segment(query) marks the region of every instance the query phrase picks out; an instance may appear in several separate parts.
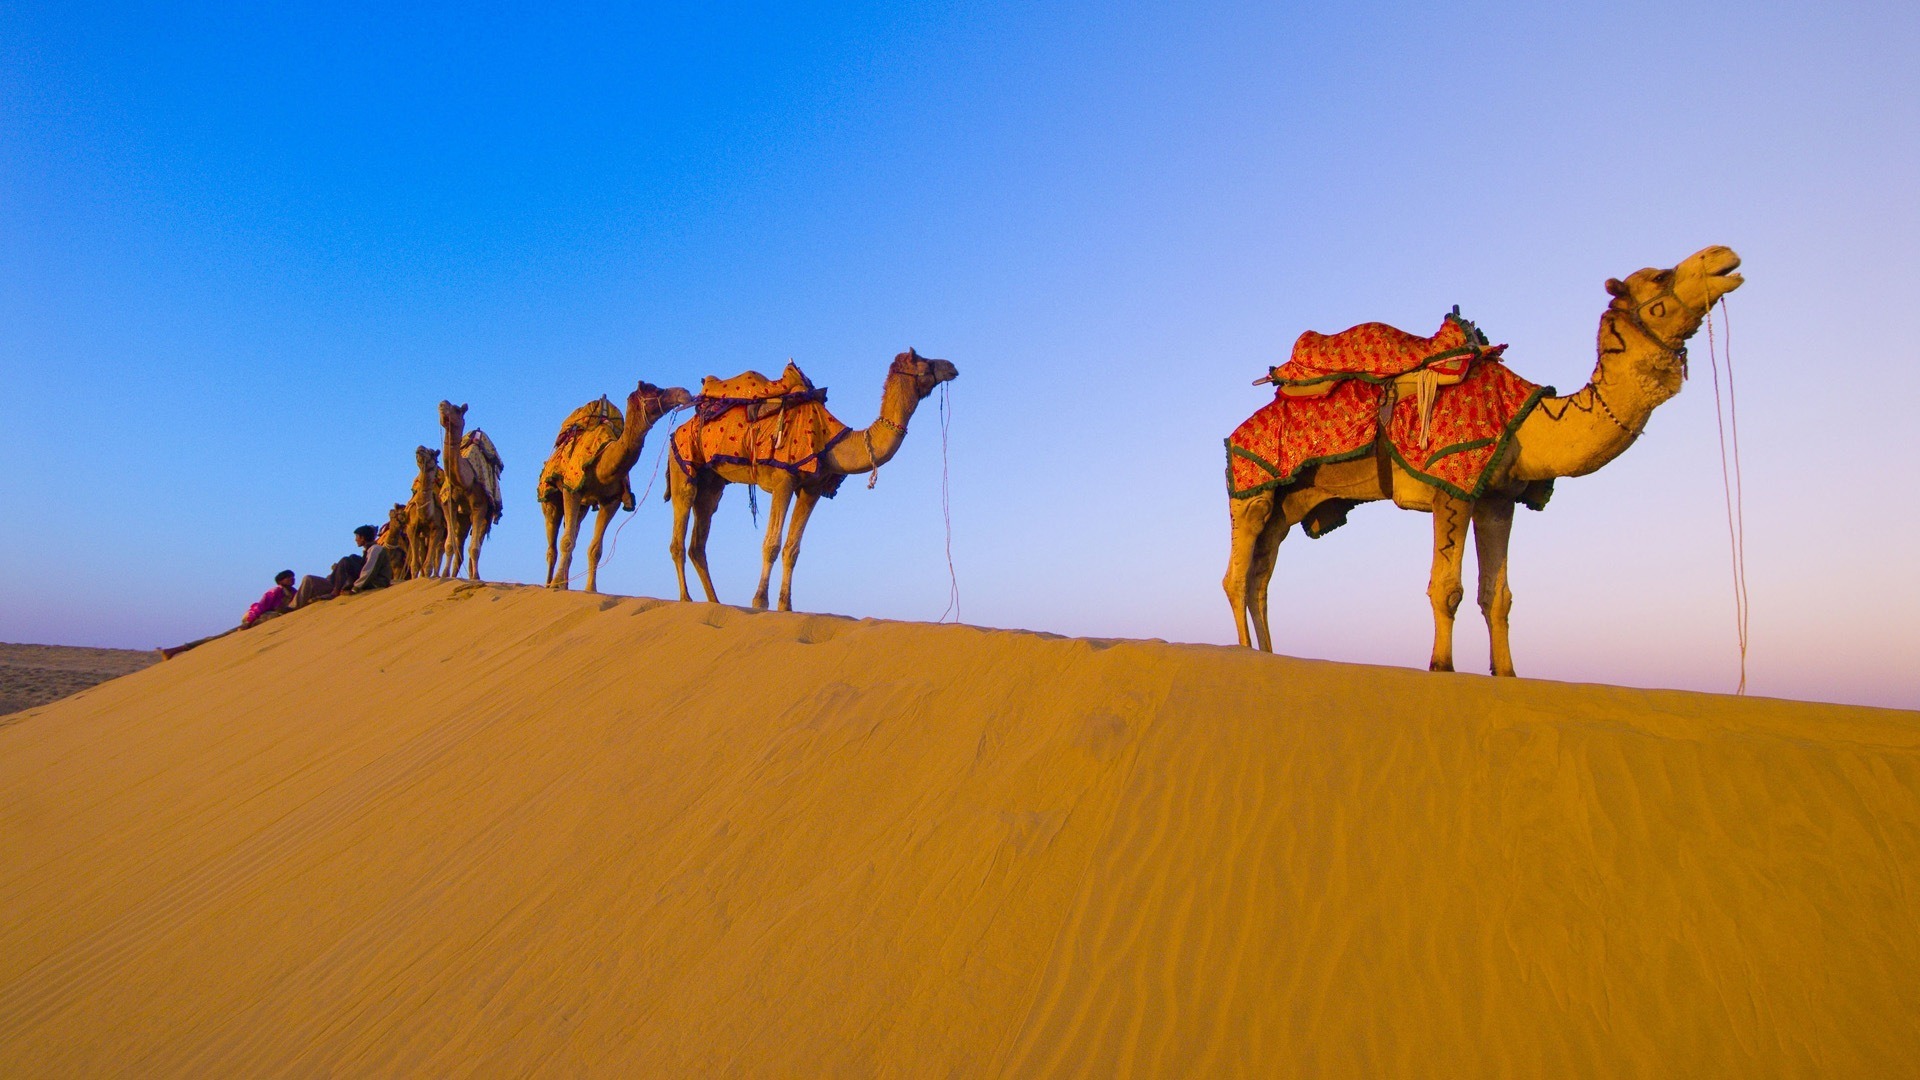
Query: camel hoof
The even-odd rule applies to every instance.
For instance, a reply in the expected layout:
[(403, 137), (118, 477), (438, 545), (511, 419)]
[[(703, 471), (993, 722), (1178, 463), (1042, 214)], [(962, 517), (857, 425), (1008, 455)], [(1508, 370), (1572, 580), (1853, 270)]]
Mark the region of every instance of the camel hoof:
[(556, 591), (567, 591), (569, 588), (569, 583), (564, 579), (559, 579), (548, 583), (547, 588)]
[(1436, 661), (1430, 661), (1429, 670), (1432, 672), (1453, 672), (1454, 668), (1451, 662)]

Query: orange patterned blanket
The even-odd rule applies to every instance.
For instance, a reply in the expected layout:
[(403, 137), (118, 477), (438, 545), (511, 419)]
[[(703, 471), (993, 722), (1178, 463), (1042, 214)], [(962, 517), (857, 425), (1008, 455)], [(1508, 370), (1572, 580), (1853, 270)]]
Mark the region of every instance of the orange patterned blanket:
[[(1227, 440), (1229, 494), (1238, 499), (1289, 485), (1309, 466), (1374, 454), (1384, 426), (1385, 450), (1404, 470), (1458, 497), (1472, 499), (1483, 493), (1493, 463), (1522, 421), (1551, 390), (1522, 379), (1495, 358), (1503, 347), (1493, 347), (1455, 312), (1433, 338), (1419, 338), (1383, 324), (1365, 324), (1338, 335), (1303, 334), (1289, 363), (1269, 372), (1277, 387), (1275, 398), (1236, 429)], [(1393, 388), (1400, 376), (1429, 380), (1429, 399)], [(1297, 396), (1290, 388), (1312, 386), (1311, 396)], [(1393, 393), (1391, 413), (1382, 418), (1382, 404)], [(1544, 484), (1537, 500), (1544, 505)]]
[[(687, 477), (704, 466), (724, 464), (779, 469), (799, 478), (816, 477), (822, 470), (821, 457), (848, 434), (849, 428), (826, 410), (826, 389), (816, 388), (791, 364), (778, 382), (750, 372), (731, 380), (707, 380), (693, 417), (674, 430), (670, 445), (675, 466)], [(705, 391), (710, 385), (718, 391), (712, 398)]]

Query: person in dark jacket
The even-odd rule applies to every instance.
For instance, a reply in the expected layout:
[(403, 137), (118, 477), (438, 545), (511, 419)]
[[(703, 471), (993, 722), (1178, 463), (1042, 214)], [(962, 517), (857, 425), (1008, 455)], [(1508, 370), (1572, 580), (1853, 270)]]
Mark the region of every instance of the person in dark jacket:
[(363, 551), (359, 554), (350, 554), (334, 564), (327, 578), (309, 575), (302, 580), (289, 610), (294, 610), (348, 593), (384, 587), (392, 582), (391, 555), (385, 547), (374, 542), (377, 532), (372, 526), (364, 525), (354, 529), (355, 542)]

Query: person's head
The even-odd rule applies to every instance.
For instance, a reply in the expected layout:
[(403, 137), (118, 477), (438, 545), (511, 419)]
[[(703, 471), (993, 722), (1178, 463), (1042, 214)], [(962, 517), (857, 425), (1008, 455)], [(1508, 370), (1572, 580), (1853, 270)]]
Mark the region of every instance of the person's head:
[(274, 582), (281, 587), (290, 589), (294, 587), (295, 575), (293, 571), (289, 570), (284, 570), (275, 575)]
[(378, 531), (372, 525), (363, 525), (354, 529), (354, 535), (357, 543), (364, 548), (373, 545)]

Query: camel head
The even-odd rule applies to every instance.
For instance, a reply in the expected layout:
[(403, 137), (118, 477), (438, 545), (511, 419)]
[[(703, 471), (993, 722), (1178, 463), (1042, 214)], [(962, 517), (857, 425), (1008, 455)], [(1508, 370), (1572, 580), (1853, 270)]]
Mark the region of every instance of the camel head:
[(1734, 271), (1742, 264), (1738, 255), (1727, 247), (1715, 246), (1702, 249), (1671, 269), (1643, 268), (1623, 280), (1609, 279), (1605, 286), (1613, 298), (1609, 309), (1629, 312), (1668, 347), (1676, 348), (1698, 330), (1710, 306), (1742, 284), (1744, 279)]
[(889, 375), (905, 375), (913, 380), (917, 400), (924, 399), (937, 385), (957, 378), (957, 368), (948, 360), (923, 358), (913, 348), (906, 351), (897, 355), (890, 366)]
[(691, 405), (695, 397), (683, 387), (659, 387), (641, 380), (628, 398), (627, 413), (629, 419), (638, 416), (644, 407), (647, 416), (657, 419), (669, 411)]
[(464, 427), (464, 419), (469, 407), (466, 403), (456, 407), (446, 400), (442, 400), (439, 404), (439, 413), (441, 425), (445, 428), (456, 433), (463, 431)]
[(422, 445), (416, 447), (416, 465), (421, 471), (426, 472), (438, 467), (439, 451)]
[(1734, 251), (1721, 245), (1698, 251), (1671, 269), (1643, 268), (1623, 280), (1610, 278), (1605, 285), (1612, 298), (1601, 328), (1601, 353), (1621, 352), (1631, 331), (1624, 333), (1618, 323), (1627, 323), (1656, 346), (1658, 354), (1639, 366), (1634, 373), (1659, 401), (1677, 394), (1686, 373), (1685, 343), (1700, 328), (1712, 304), (1744, 283), (1742, 277), (1734, 271), (1742, 261)]

